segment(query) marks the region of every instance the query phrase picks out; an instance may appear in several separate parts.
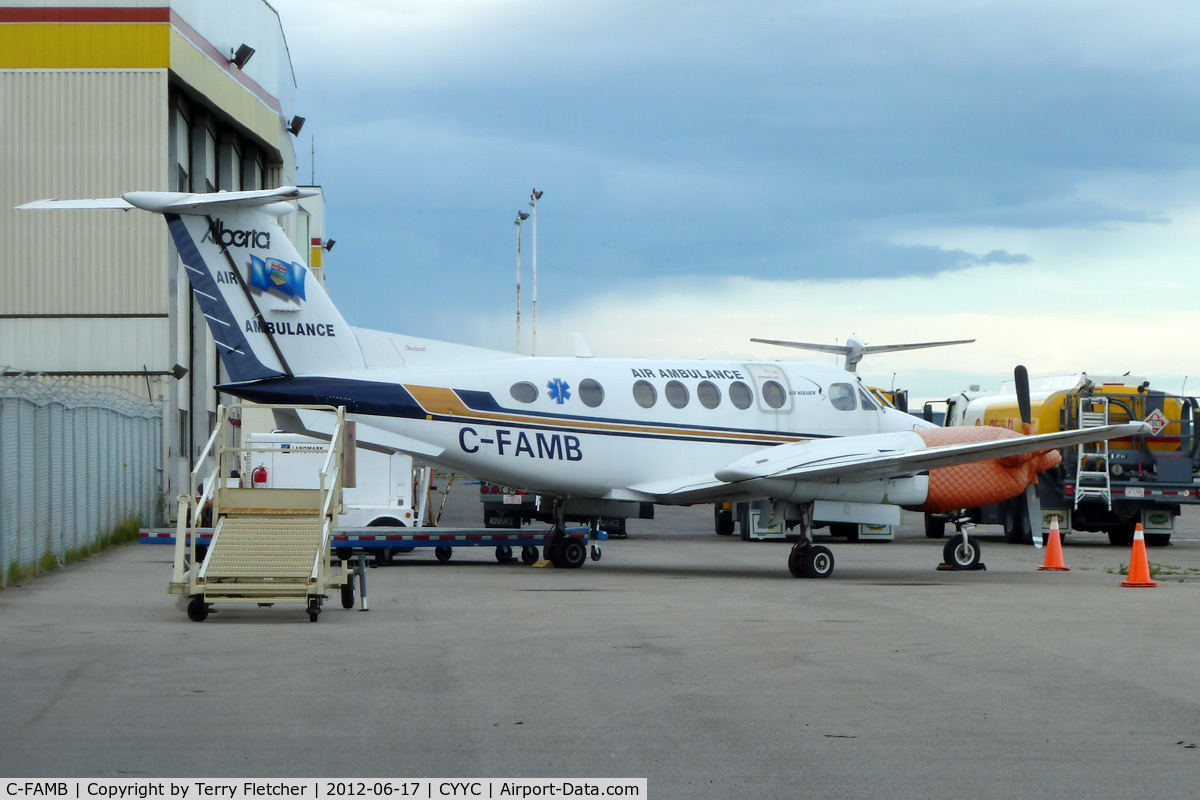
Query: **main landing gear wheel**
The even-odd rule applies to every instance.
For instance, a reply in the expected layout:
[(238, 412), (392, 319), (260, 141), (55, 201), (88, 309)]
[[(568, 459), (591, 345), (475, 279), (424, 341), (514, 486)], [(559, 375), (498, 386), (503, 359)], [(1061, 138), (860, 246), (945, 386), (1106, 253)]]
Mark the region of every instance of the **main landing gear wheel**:
[(946, 542), (943, 552), (944, 561), (956, 569), (967, 570), (976, 569), (979, 565), (981, 553), (978, 544), (972, 539), (966, 539), (961, 533), (957, 533)]
[(190, 620), (194, 622), (201, 622), (205, 620), (209, 614), (209, 605), (205, 603), (201, 597), (193, 597), (187, 606), (187, 614)]
[(442, 563), (448, 562), (452, 555), (452, 547), (448, 546), (437, 546), (435, 549), (435, 556), (438, 561)]
[(552, 561), (556, 567), (574, 569), (582, 567), (587, 559), (587, 548), (581, 541), (568, 537), (565, 541), (559, 542), (555, 548), (556, 561)]
[(834, 558), (832, 552), (826, 547), (818, 545), (811, 545), (801, 542), (793, 547), (788, 559), (788, 567), (794, 578), (827, 578), (832, 574), (834, 567)]
[(527, 545), (522, 548), (521, 559), (524, 564), (529, 565), (536, 563), (539, 559), (539, 552), (536, 546)]
[(512, 547), (507, 545), (500, 545), (495, 548), (495, 554), (496, 560), (500, 563), (508, 563), (513, 561), (514, 559)]

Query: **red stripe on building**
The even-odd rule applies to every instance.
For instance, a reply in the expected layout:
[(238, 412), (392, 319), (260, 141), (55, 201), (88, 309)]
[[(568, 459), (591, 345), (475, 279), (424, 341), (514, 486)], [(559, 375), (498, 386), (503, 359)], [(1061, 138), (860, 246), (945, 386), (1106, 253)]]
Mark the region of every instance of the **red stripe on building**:
[(0, 23), (166, 23), (170, 21), (171, 10), (168, 6), (154, 8), (68, 7), (10, 7), (0, 8)]

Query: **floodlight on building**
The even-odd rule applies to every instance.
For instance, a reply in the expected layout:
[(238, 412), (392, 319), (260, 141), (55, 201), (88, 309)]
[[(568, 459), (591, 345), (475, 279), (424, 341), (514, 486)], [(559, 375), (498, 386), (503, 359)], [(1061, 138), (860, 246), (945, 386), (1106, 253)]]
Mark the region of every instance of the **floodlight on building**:
[(298, 136), (305, 122), (305, 118), (300, 116), (293, 116), (289, 124), (288, 132), (294, 136)]
[(256, 50), (243, 42), (232, 54), (231, 63), (240, 70), (243, 69)]
[(323, 249), (328, 252), (332, 250), (335, 244), (335, 239), (327, 239), (323, 245)]

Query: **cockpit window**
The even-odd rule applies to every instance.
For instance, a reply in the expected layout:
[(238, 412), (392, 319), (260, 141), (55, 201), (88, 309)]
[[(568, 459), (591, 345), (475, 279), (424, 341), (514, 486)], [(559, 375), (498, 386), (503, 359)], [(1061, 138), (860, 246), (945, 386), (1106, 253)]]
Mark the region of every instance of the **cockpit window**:
[(861, 406), (864, 410), (878, 410), (878, 406), (868, 396), (860, 387), (859, 394)]
[(854, 389), (849, 383), (833, 383), (828, 388), (827, 393), (831, 403), (835, 409), (842, 410), (854, 410), (857, 406), (855, 399), (855, 394)]
[(768, 380), (762, 384), (761, 392), (763, 401), (772, 409), (779, 409), (786, 403), (786, 393), (783, 387), (779, 382), (772, 380)]
[(512, 385), (510, 389), (510, 395), (516, 400), (523, 403), (533, 403), (537, 398), (539, 393), (537, 387), (533, 384), (529, 382), (519, 382)]

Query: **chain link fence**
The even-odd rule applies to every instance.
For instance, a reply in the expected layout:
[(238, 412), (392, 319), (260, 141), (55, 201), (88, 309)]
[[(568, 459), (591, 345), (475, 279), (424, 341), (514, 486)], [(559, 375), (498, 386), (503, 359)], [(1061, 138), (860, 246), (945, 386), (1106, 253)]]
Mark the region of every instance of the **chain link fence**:
[(0, 588), (15, 576), (63, 563), (96, 550), (120, 523), (139, 517), (143, 524), (156, 524), (161, 513), (163, 405), (116, 390), (93, 386), (77, 379), (6, 373), (0, 375)]

